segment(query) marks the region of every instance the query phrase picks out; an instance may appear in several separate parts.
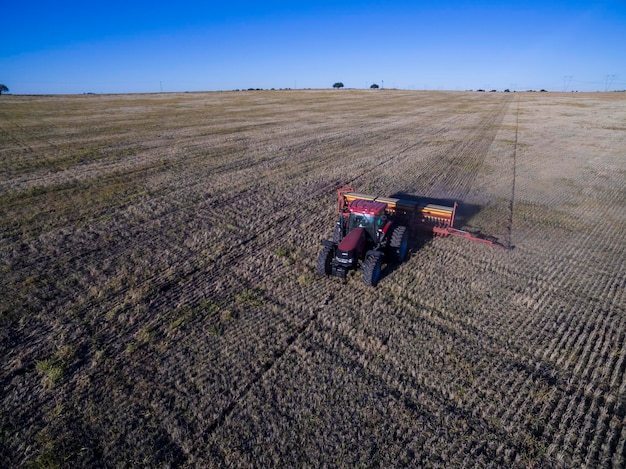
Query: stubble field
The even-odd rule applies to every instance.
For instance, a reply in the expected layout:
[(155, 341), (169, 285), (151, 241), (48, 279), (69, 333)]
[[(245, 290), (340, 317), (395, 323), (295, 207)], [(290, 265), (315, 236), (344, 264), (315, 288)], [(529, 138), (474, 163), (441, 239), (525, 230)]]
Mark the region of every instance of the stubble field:
[[(0, 98), (0, 451), (6, 466), (73, 467), (527, 467), (626, 466), (626, 93), (497, 93), (305, 90), (144, 95), (48, 97), (4, 96)], [(348, 182), (359, 191), (388, 196), (400, 193), (459, 200), (458, 227), (493, 238), (511, 249), (503, 250), (457, 238), (435, 238), (416, 246), (407, 262), (386, 272), (377, 289), (364, 287), (358, 272), (346, 281), (316, 277), (315, 264), (321, 240), (331, 236), (335, 220), (336, 188)]]

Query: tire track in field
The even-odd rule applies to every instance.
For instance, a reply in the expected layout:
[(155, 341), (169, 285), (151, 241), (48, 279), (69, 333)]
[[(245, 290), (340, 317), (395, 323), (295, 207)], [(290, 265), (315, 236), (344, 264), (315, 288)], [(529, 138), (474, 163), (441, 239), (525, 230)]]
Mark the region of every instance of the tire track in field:
[[(450, 123), (449, 123), (433, 131), (427, 133), (423, 130), (421, 136), (416, 141), (405, 146), (400, 150), (394, 153), (388, 158), (381, 159), (381, 161), (365, 169), (349, 180), (348, 184), (353, 185), (357, 180), (364, 179), (371, 182), (372, 176), (376, 175), (376, 170), (388, 165), (393, 162), (400, 159), (405, 160), (410, 159), (413, 153), (421, 148), (429, 146), (435, 137), (442, 135), (449, 130)], [(386, 187), (389, 194), (400, 191), (401, 188), (398, 187), (398, 178), (396, 177), (389, 181), (383, 181), (382, 186)], [(407, 173), (411, 175), (416, 173), (416, 168), (414, 164), (411, 164)], [(452, 124), (463, 121), (463, 115), (457, 115), (453, 120)], [(407, 166), (398, 164), (397, 166), (402, 167)], [(412, 192), (410, 189), (406, 192)]]
[(512, 240), (513, 220), (515, 196), (517, 156), (519, 126), (520, 98), (518, 96), (517, 101), (516, 115), (515, 132), (512, 157), (512, 171), (511, 194), (509, 204), (509, 216), (506, 235), (506, 245), (510, 250), (512, 247)]
[(479, 122), (477, 126), (451, 148), (446, 155), (439, 155), (435, 158), (431, 159), (431, 163), (423, 173), (422, 178), (428, 181), (428, 188), (424, 195), (428, 197), (464, 199), (469, 193), (476, 177), (481, 169), (485, 158), (497, 134), (500, 125), (505, 116), (512, 101), (512, 96), (506, 96), (492, 106), (492, 110)]

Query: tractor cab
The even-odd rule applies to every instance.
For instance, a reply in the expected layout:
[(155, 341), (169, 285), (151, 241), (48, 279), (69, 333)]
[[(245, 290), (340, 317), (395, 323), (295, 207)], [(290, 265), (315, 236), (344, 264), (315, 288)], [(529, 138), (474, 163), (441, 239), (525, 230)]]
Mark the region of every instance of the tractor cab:
[(369, 236), (371, 241), (375, 243), (379, 240), (379, 230), (382, 230), (385, 225), (387, 218), (385, 212), (387, 208), (387, 204), (382, 202), (357, 199), (349, 203), (348, 208), (349, 213), (347, 234), (357, 228), (363, 228)]
[(406, 207), (398, 208), (398, 199), (373, 197), (368, 195), (355, 193), (352, 188), (345, 187), (338, 190), (338, 218), (332, 240), (322, 240), (323, 248), (317, 260), (317, 272), (321, 275), (333, 276), (346, 279), (349, 271), (359, 269), (363, 272), (364, 285), (375, 286), (381, 278), (382, 267), (391, 263), (404, 261), (409, 251), (409, 232), (405, 223), (414, 215), (416, 204), (412, 204)]

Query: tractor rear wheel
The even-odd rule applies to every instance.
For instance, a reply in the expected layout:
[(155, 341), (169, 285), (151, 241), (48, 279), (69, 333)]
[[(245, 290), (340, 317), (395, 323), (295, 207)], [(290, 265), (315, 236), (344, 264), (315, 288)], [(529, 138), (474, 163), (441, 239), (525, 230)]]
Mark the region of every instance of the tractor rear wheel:
[(391, 252), (393, 259), (397, 262), (402, 262), (406, 260), (409, 250), (409, 232), (405, 226), (399, 226), (394, 229), (390, 241)]
[(325, 246), (320, 253), (318, 257), (317, 264), (317, 271), (318, 275), (323, 276), (327, 276), (331, 275), (332, 271), (331, 263), (333, 255), (333, 251), (331, 247)]
[(363, 277), (363, 283), (367, 286), (371, 286), (375, 287), (379, 281), (381, 276), (382, 268), (382, 256), (368, 256), (365, 260), (362, 265)]

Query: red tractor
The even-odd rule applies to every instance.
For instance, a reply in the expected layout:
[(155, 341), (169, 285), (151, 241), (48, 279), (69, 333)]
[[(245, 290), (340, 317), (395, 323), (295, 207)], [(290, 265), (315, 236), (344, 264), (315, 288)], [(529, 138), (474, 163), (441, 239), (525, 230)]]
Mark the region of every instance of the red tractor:
[(418, 231), (425, 231), (434, 235), (456, 235), (495, 246), (501, 246), (489, 240), (474, 237), (468, 232), (452, 228), (457, 206), (455, 201), (452, 206), (439, 205), (425, 201), (380, 197), (357, 193), (350, 187), (344, 187), (338, 190), (338, 209), (339, 215), (332, 241), (326, 240), (322, 241), (323, 248), (319, 255), (317, 263), (317, 273), (322, 276), (335, 276), (345, 279), (348, 272), (361, 266), (364, 284), (368, 286), (376, 286), (380, 279), (383, 264), (404, 262), (409, 252), (411, 239)]

